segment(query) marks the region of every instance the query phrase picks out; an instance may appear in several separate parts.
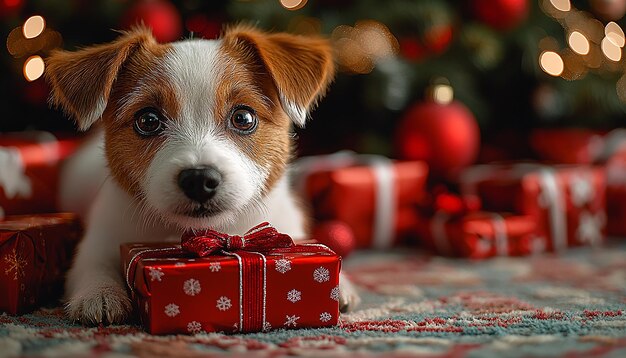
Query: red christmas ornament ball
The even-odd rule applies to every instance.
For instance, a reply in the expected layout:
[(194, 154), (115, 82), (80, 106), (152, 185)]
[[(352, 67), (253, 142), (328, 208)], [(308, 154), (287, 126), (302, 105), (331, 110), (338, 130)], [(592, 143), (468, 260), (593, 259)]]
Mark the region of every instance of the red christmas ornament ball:
[(356, 242), (353, 231), (348, 225), (341, 221), (329, 221), (317, 224), (313, 231), (313, 238), (322, 244), (326, 245), (342, 257), (346, 257), (356, 248)]
[(123, 18), (122, 25), (125, 29), (129, 29), (134, 26), (142, 24), (153, 30), (151, 31), (158, 42), (169, 42), (177, 40), (181, 38), (183, 31), (183, 26), (180, 14), (174, 5), (168, 1), (164, 0), (155, 0), (151, 1), (141, 1), (130, 9)]
[(527, 18), (529, 11), (529, 5), (528, 0), (473, 0), (471, 5), (474, 16), (487, 25), (497, 30), (504, 31), (510, 30), (518, 26)]
[(396, 133), (396, 150), (399, 158), (409, 160), (423, 160), (427, 162), (434, 175), (449, 177), (459, 174), (460, 170), (474, 162), (478, 154), (480, 142), (480, 135), (479, 128), (473, 115), (466, 106), (456, 100), (446, 104), (442, 104), (432, 101), (418, 102), (410, 107), (401, 120)]

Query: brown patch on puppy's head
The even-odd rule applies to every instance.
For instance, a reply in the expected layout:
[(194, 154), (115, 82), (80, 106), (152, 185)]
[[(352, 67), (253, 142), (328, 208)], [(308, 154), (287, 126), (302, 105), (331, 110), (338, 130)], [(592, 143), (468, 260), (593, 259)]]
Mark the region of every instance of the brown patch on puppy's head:
[(327, 40), (315, 37), (294, 35), (283, 33), (266, 33), (244, 24), (227, 29), (223, 39), (223, 45), (229, 57), (235, 59), (238, 66), (234, 66), (236, 73), (228, 74), (225, 78), (236, 78), (241, 82), (249, 84), (251, 88), (260, 87), (263, 96), (269, 100), (270, 105), (267, 111), (258, 114), (263, 124), (250, 139), (251, 145), (255, 150), (253, 159), (259, 164), (267, 168), (270, 174), (266, 184), (266, 190), (270, 189), (277, 179), (281, 177), (291, 154), (291, 137), (290, 132), (291, 122), (303, 127), (309, 111), (323, 95), (333, 78), (335, 70), (331, 46)]
[[(144, 141), (134, 133), (132, 123), (135, 113), (144, 105), (168, 107), (173, 113), (176, 109), (176, 101), (169, 86), (159, 76), (153, 76), (158, 70), (158, 59), (165, 54), (169, 46), (157, 43), (148, 29), (140, 27), (124, 33), (116, 40), (110, 43), (92, 46), (75, 52), (63, 51), (55, 51), (47, 60), (46, 78), (51, 85), (51, 103), (61, 108), (75, 119), (80, 130), (88, 130), (98, 119), (102, 118), (105, 131), (105, 144), (106, 154), (112, 174), (126, 190), (134, 195), (138, 192), (137, 184), (158, 147), (158, 143)], [(151, 85), (153, 91), (145, 91), (140, 101), (127, 104), (128, 94), (136, 90), (141, 81), (147, 85)]]

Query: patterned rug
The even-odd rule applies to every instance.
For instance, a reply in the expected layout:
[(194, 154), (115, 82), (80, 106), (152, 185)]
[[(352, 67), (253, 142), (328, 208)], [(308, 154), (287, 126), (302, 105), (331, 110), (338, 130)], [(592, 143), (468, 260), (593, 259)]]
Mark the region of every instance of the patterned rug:
[(361, 289), (363, 304), (354, 312), (343, 315), (340, 327), (329, 329), (280, 330), (267, 333), (239, 335), (201, 334), (193, 336), (150, 336), (135, 326), (84, 328), (66, 321), (59, 308), (42, 309), (32, 314), (19, 317), (0, 315), (0, 356), (105, 356), (109, 357), (156, 356), (196, 357), (209, 355), (268, 356), (297, 355), (320, 356), (366, 356), (384, 353), (388, 356), (469, 357), (520, 357), (543, 356), (592, 357), (626, 357), (626, 246), (623, 242), (604, 249), (574, 249), (561, 256), (539, 256), (528, 258), (501, 258), (488, 261), (470, 261), (439, 258), (408, 250), (382, 253), (358, 253), (346, 260), (345, 269)]

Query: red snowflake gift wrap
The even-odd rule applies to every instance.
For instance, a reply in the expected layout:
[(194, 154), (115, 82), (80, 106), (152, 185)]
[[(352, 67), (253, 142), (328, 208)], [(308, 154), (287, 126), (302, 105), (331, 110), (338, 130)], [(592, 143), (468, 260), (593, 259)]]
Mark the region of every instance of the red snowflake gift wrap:
[(65, 272), (69, 269), (74, 249), (80, 238), (82, 227), (77, 217), (71, 214), (49, 214), (51, 215), (10, 216), (0, 223), (0, 310), (13, 314), (25, 313), (48, 301), (57, 298), (62, 291)]
[(338, 324), (339, 308), (339, 275), (341, 263), (340, 257), (322, 244), (309, 244), (270, 249), (264, 252), (236, 249), (215, 252), (205, 257), (193, 257), (182, 246), (162, 243), (139, 244), (122, 244), (121, 251), (123, 266), (136, 308), (145, 329), (152, 334), (164, 334), (210, 332), (253, 332), (281, 328), (328, 327)]
[(545, 247), (545, 240), (536, 235), (537, 226), (532, 217), (526, 216), (479, 212), (474, 212), (458, 215), (451, 215), (439, 212), (419, 226), (420, 236), (427, 247), (441, 255), (463, 257), (479, 259), (497, 256), (523, 256), (543, 251)]
[(383, 157), (340, 152), (329, 156), (302, 158), (296, 167), (306, 173), (300, 173), (299, 183), (304, 194), (312, 204), (315, 218), (320, 221), (339, 220), (350, 226), (354, 233), (357, 247), (362, 248), (372, 247), (377, 248), (385, 248), (406, 242), (414, 236), (414, 229), (419, 221), (419, 214), (415, 209), (423, 198), (428, 171), (427, 165), (420, 161), (392, 161)]
[(545, 238), (547, 250), (558, 251), (570, 246), (577, 246), (587, 244), (595, 245), (603, 241), (606, 218), (605, 200), (606, 188), (605, 172), (603, 168), (581, 165), (548, 166), (535, 164), (519, 164), (515, 165), (485, 165), (472, 167), (462, 175), (462, 193), (469, 197), (478, 196), (481, 200), (484, 210), (497, 211), (508, 211), (531, 216), (537, 223), (537, 234)]
[(38, 213), (54, 212), (57, 207), (59, 176), (59, 164), (78, 147), (80, 140), (74, 139), (60, 139), (48, 132), (28, 132), (11, 135), (0, 135), (0, 219), (5, 215), (12, 215)]

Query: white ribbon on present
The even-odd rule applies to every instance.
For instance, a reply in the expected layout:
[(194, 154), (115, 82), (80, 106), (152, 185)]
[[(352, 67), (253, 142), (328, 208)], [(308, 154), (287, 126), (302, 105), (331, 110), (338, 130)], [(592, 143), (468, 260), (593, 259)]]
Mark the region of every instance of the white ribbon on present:
[(315, 172), (322, 170), (331, 170), (356, 165), (367, 165), (372, 167), (376, 185), (375, 194), (374, 221), (372, 227), (372, 247), (380, 249), (388, 248), (392, 246), (395, 232), (394, 231), (397, 207), (395, 191), (395, 177), (393, 169), (393, 163), (390, 159), (383, 156), (367, 154), (357, 154), (351, 151), (342, 151), (329, 155), (304, 157), (297, 160), (294, 164), (292, 173), (296, 187), (302, 194), (308, 176)]
[(567, 246), (567, 228), (565, 195), (562, 188), (557, 181), (556, 174), (553, 168), (544, 167), (538, 172), (541, 192), (538, 199), (539, 205), (543, 208), (547, 208), (549, 217), (550, 235), (554, 250), (558, 252), (564, 250)]
[(32, 193), (31, 181), (25, 173), (25, 167), (19, 150), (14, 147), (0, 147), (0, 186), (3, 190), (6, 198), (11, 199), (17, 197), (30, 197)]
[(499, 256), (508, 256), (509, 254), (508, 237), (505, 220), (501, 215), (495, 213), (491, 215), (492, 217), (492, 223), (494, 231), (494, 243), (496, 250), (496, 254)]

